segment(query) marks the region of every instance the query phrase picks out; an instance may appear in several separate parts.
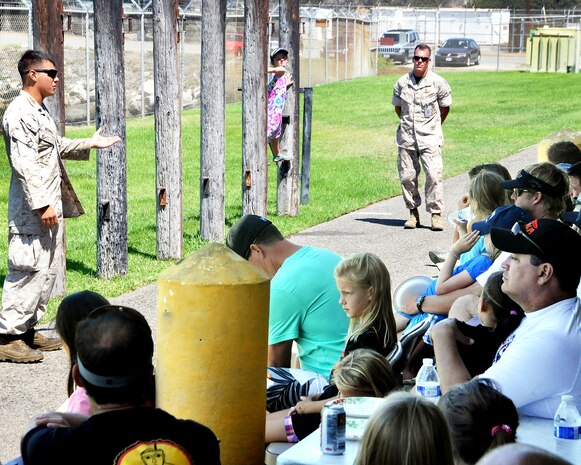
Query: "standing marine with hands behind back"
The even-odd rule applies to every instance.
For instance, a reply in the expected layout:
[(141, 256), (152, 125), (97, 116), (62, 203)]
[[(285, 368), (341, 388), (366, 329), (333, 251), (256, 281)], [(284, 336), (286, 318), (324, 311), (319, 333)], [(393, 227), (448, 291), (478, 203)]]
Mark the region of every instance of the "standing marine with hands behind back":
[(63, 218), (80, 216), (84, 211), (70, 183), (62, 159), (88, 160), (91, 148), (107, 148), (121, 140), (118, 136), (106, 137), (101, 135), (101, 129), (97, 130), (91, 138), (72, 140), (59, 136), (55, 123), (43, 103), (44, 99), (54, 95), (59, 78), (54, 59), (43, 51), (27, 50), (18, 62), (18, 69), (23, 85), (22, 91), (7, 108), (3, 118), (3, 127), (6, 150), (12, 171), (11, 176), (8, 211), (9, 242), (8, 251), (8, 273), (4, 283), (0, 316), (0, 361), (23, 362), (35, 362), (43, 359), (42, 350), (54, 350), (61, 347), (62, 341), (58, 338), (48, 338), (33, 329), (44, 314), (56, 279), (57, 265), (61, 261), (63, 237)]
[(442, 175), (443, 165), (441, 153), (441, 146), (443, 142), (443, 134), (441, 126), (448, 114), (452, 102), (450, 86), (443, 78), (429, 70), (431, 48), (425, 44), (419, 44), (415, 49), (413, 58), (414, 66), (413, 71), (401, 77), (394, 86), (392, 101), (396, 113), (401, 120), (397, 131), (396, 142), (398, 146), (398, 170), (405, 203), (411, 213), (403, 228), (414, 229), (420, 225), (418, 208), (421, 202), (418, 186), (418, 178), (420, 171), (420, 161), (426, 174), (425, 193), (426, 210), (431, 214), (431, 230), (436, 231), (443, 231), (441, 216), (443, 208), (443, 190)]

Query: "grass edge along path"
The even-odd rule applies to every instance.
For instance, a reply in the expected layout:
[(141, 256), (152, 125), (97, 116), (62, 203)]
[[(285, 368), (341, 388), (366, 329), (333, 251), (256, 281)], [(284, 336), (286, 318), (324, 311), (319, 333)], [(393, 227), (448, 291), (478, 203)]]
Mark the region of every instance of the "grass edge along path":
[[(397, 150), (394, 141), (398, 120), (391, 104), (391, 90), (398, 75), (388, 75), (319, 86), (314, 91), (310, 204), (301, 206), (299, 217), (276, 217), (276, 172), (274, 163), (269, 164), (269, 215), (286, 236), (400, 193), (396, 167)], [(456, 175), (479, 163), (499, 160), (537, 142), (547, 135), (564, 127), (581, 128), (581, 115), (572, 96), (581, 94), (581, 83), (575, 74), (537, 74), (517, 72), (496, 73), (478, 72), (463, 73), (443, 72), (453, 90), (453, 107), (444, 127), (445, 141), (443, 149), (445, 178)], [(175, 262), (156, 260), (155, 229), (155, 165), (153, 117), (131, 119), (127, 121), (127, 170), (129, 259), (127, 276), (104, 280), (96, 278), (95, 151), (88, 162), (67, 162), (67, 169), (87, 213), (82, 217), (67, 221), (67, 293), (90, 289), (109, 297), (114, 297), (155, 281), (159, 273)], [(186, 256), (204, 245), (199, 234), (199, 110), (184, 111), (182, 118), (184, 251)], [(228, 105), (226, 112), (226, 229), (240, 217), (241, 209), (241, 103)], [(7, 202), (10, 172), (3, 145), (0, 149), (0, 227), (6, 232)], [(68, 128), (67, 137), (86, 137), (95, 129), (89, 128)], [(52, 299), (46, 319), (52, 318), (60, 299)], [(0, 260), (0, 280), (6, 276), (6, 260)], [(7, 257), (7, 243), (0, 240), (0, 256)]]

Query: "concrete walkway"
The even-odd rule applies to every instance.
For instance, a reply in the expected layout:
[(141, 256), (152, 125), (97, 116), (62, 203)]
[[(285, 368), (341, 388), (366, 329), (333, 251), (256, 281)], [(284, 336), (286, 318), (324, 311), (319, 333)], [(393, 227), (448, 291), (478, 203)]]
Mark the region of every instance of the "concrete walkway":
[[(393, 289), (405, 278), (416, 274), (435, 275), (436, 269), (430, 262), (427, 254), (429, 250), (447, 250), (450, 244), (452, 228), (445, 220), (445, 231), (433, 233), (429, 228), (429, 215), (421, 210), (421, 220), (428, 226), (413, 230), (403, 230), (403, 224), (408, 217), (402, 198), (398, 197), (376, 203), (362, 209), (308, 229), (289, 238), (299, 244), (327, 248), (343, 256), (357, 252), (374, 252), (385, 262), (391, 274)], [(20, 455), (19, 444), (20, 438), (32, 416), (39, 413), (56, 409), (66, 398), (66, 380), (68, 364), (65, 352), (60, 351), (45, 353), (45, 361), (37, 364), (20, 364), (0, 363), (0, 463)], [(114, 303), (127, 305), (142, 311), (150, 323), (155, 334), (157, 288), (155, 283), (114, 299)], [(466, 188), (468, 177), (464, 174), (446, 180), (444, 184), (445, 200), (444, 218), (455, 209), (458, 200)], [(536, 147), (530, 147), (502, 161), (514, 177), (519, 169), (536, 161)]]

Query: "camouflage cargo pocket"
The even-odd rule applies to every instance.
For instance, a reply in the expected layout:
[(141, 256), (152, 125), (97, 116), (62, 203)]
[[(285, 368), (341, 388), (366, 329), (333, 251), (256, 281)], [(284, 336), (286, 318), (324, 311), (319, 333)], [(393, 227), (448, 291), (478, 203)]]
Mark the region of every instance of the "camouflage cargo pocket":
[(39, 235), (15, 234), (10, 234), (9, 237), (8, 260), (8, 266), (10, 270), (18, 271), (31, 272), (39, 271), (39, 267), (38, 265), (42, 247), (41, 244)]

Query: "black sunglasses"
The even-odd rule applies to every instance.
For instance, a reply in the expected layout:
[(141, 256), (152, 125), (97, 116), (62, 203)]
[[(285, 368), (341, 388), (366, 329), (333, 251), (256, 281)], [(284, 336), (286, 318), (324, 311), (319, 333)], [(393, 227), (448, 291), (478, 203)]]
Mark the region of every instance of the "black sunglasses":
[(521, 196), (524, 192), (532, 192), (528, 189), (524, 188), (514, 188), (513, 191), (517, 197)]
[(413, 58), (416, 61), (426, 62), (430, 60), (430, 57), (426, 57), (414, 55)]
[(523, 233), (524, 225), (521, 228), (521, 224), (518, 222), (516, 222), (511, 229), (511, 233), (515, 236), (521, 236), (525, 238), (530, 244), (532, 244), (537, 251), (540, 252), (539, 257), (540, 258), (544, 258), (545, 254), (542, 248), (535, 242), (524, 232)]
[(55, 79), (56, 78), (58, 74), (58, 70), (54, 69), (33, 69), (33, 71), (38, 72), (44, 73), (48, 75), (51, 79)]

